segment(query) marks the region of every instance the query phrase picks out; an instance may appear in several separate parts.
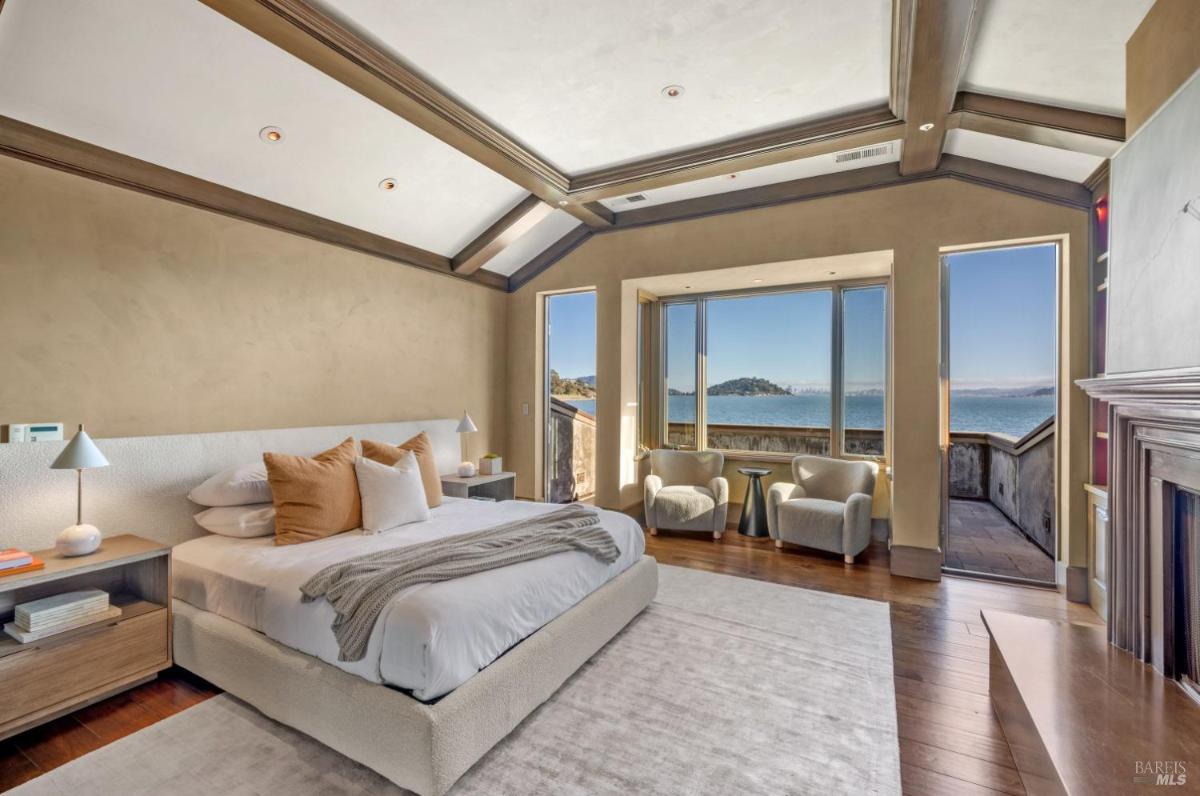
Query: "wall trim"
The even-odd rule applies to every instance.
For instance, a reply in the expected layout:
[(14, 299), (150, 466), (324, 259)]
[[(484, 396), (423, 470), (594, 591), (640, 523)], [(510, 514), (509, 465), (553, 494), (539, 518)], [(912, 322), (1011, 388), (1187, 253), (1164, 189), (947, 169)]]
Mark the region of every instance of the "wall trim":
[(890, 551), (890, 570), (892, 575), (932, 581), (940, 581), (942, 574), (943, 555), (941, 550), (928, 548), (892, 544)]

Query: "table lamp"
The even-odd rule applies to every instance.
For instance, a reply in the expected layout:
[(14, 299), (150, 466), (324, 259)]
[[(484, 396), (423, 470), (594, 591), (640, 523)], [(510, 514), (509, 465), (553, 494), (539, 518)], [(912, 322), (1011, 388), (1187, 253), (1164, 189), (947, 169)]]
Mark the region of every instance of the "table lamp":
[(108, 466), (109, 462), (99, 450), (80, 424), (78, 432), (51, 465), (51, 469), (74, 469), (77, 473), (77, 523), (64, 529), (57, 537), (55, 546), (58, 552), (66, 556), (86, 555), (98, 549), (101, 541), (101, 533), (97, 527), (82, 522), (82, 470)]
[(466, 434), (479, 431), (465, 409), (463, 415), (456, 429), (460, 436), (461, 455), (463, 460), (458, 469), (458, 475), (462, 477), (470, 477), (476, 475), (476, 468), (474, 463), (469, 460), (467, 453), (467, 447)]

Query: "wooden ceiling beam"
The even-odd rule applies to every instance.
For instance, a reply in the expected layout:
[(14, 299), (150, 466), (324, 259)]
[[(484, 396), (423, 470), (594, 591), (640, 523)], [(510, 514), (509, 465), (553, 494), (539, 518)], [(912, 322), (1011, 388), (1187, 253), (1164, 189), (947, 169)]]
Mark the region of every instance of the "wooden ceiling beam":
[(904, 143), (899, 172), (904, 175), (918, 174), (936, 169), (942, 154), (947, 128), (947, 118), (952, 109), (969, 57), (984, 0), (894, 0), (894, 14), (901, 18), (893, 26), (896, 35), (908, 35), (902, 61), (894, 62), (903, 74), (893, 75), (893, 90), (903, 91), (903, 97), (893, 98), (893, 106), (900, 106), (905, 124)]
[(1112, 156), (1125, 140), (1125, 122), (1124, 118), (969, 92), (960, 92), (947, 121), (947, 129), (964, 129), (1107, 158)]
[(615, 227), (600, 231), (577, 227), (513, 274), (509, 281), (509, 292), (518, 290), (593, 236), (614, 233), (625, 229), (697, 219), (715, 215), (901, 185), (933, 179), (955, 179), (1085, 211), (1091, 207), (1091, 191), (1079, 183), (958, 156), (945, 155), (936, 169), (913, 174), (902, 174), (896, 162), (701, 197), (617, 213)]
[(630, 164), (583, 173), (571, 178), (569, 192), (573, 201), (591, 202), (692, 181), (834, 152), (882, 143), (902, 137), (903, 125), (886, 106), (881, 106), (744, 136), (675, 153), (641, 160)]
[(553, 212), (553, 208), (531, 194), (506, 213), (451, 259), (453, 270), (460, 275), (469, 275), (477, 272), (488, 262)]
[(507, 279), (498, 274), (483, 272), (471, 275), (454, 273), (449, 258), (432, 252), (214, 183), (0, 115), (0, 153), (80, 176), (360, 252), (498, 289), (508, 289)]
[(603, 227), (611, 224), (611, 214), (568, 197), (569, 179), (561, 171), (340, 22), (321, 11), (306, 0), (201, 0), (210, 8), (247, 29), (520, 186), (551, 205), (560, 207), (591, 226)]

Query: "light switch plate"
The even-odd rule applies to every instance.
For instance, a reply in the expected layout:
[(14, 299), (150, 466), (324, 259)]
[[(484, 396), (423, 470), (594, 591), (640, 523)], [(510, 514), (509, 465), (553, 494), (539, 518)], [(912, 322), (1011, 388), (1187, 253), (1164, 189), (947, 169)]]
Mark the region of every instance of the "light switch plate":
[(528, 402), (522, 402), (522, 414), (526, 416), (529, 414), (529, 406)]

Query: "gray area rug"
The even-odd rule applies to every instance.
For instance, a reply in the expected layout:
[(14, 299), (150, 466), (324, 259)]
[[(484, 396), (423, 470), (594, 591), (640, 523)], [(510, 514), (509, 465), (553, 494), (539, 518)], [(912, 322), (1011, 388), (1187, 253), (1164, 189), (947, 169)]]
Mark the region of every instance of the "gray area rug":
[[(901, 792), (888, 604), (663, 565), (658, 599), (582, 668), (555, 695), (469, 771), (451, 792), (457, 796), (509, 794), (893, 794)], [(289, 794), (407, 794), (376, 774), (299, 733), (270, 720), (230, 695), (220, 695), (54, 770), (10, 792), (22, 796), (100, 794)]]

